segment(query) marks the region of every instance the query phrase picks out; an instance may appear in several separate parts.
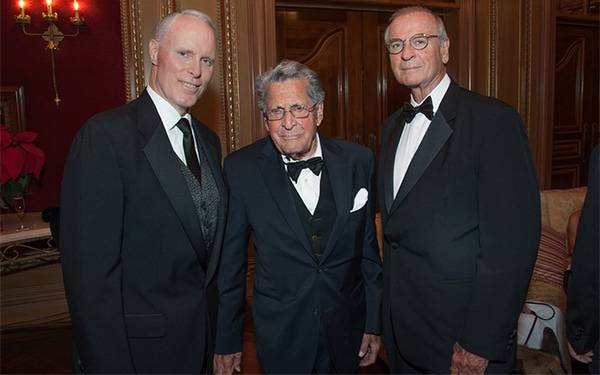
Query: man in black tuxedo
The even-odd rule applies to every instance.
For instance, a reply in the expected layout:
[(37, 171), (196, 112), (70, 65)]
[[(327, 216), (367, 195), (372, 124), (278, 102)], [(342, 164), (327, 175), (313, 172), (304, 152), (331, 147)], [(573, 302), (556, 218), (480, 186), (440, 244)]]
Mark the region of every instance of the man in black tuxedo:
[(219, 304), (215, 368), (218, 374), (240, 371), (246, 279), (248, 238), (253, 235), (256, 262), (254, 275), (253, 312), (257, 351), (262, 369), (268, 373), (351, 373), (375, 361), (380, 344), (379, 329), (381, 267), (374, 225), (374, 205), (372, 197), (373, 157), (370, 151), (358, 145), (317, 135), (317, 128), (322, 121), (324, 93), (315, 72), (298, 62), (284, 61), (257, 79), (258, 101), (269, 136), (232, 154), (225, 159), (224, 173), (230, 196), (227, 225), (218, 280), (220, 297)]
[(149, 45), (152, 67), (149, 87), (137, 99), (126, 105), (94, 116), (80, 130), (73, 143), (66, 165), (61, 194), (61, 252), (66, 292), (73, 325), (75, 371), (90, 373), (197, 373), (211, 371), (218, 298), (215, 276), (222, 240), (226, 210), (226, 194), (220, 168), (221, 158), (220, 143), (217, 135), (189, 115), (189, 110), (206, 89), (212, 76), (216, 49), (215, 29), (212, 20), (204, 14), (191, 9), (165, 17)]
[(392, 70), (399, 83), (411, 89), (411, 102), (387, 118), (383, 128), (378, 183), (384, 240), (383, 324), (385, 341), (392, 373), (449, 372), (460, 373), (509, 372), (515, 361), (517, 320), (524, 301), (537, 250), (540, 231), (540, 205), (538, 187), (526, 135), (516, 110), (497, 100), (481, 96), (460, 87), (447, 76), (445, 66), (449, 58), (449, 40), (442, 20), (425, 7), (409, 7), (397, 11), (392, 17), (385, 35)]
[(568, 285), (567, 302), (567, 334), (571, 356), (580, 362), (588, 364), (591, 375), (600, 373), (599, 362), (600, 351), (599, 344), (599, 276), (600, 248), (599, 213), (600, 207), (598, 199), (600, 194), (598, 187), (600, 180), (599, 161), (600, 149), (597, 145), (591, 154), (589, 171), (588, 188), (577, 231), (575, 246), (573, 253), (571, 272)]

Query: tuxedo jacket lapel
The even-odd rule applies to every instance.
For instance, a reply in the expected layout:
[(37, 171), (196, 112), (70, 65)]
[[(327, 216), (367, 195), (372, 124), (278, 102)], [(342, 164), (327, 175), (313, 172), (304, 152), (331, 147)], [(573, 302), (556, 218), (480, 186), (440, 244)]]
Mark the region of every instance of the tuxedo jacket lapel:
[[(390, 215), (397, 208), (407, 196), (427, 169), (432, 161), (438, 154), (453, 132), (452, 125), (456, 116), (457, 94), (458, 86), (452, 81), (428, 129), (411, 162), (397, 194), (389, 211)], [(399, 139), (394, 143), (393, 152), (395, 158), (395, 152)], [(389, 172), (393, 177), (393, 169)], [(401, 121), (405, 121), (401, 116)]]
[(336, 219), (333, 226), (324, 252), (322, 258), (323, 263), (331, 252), (349, 216), (349, 211), (351, 210), (353, 201), (352, 190), (354, 185), (352, 179), (352, 170), (348, 164), (347, 160), (340, 156), (340, 149), (334, 144), (324, 137), (320, 137), (323, 154), (323, 158), (327, 169), (336, 207)]
[(401, 115), (395, 120), (395, 124), (387, 141), (386, 152), (384, 156), (384, 193), (385, 205), (388, 213), (391, 212), (392, 205), (394, 201), (394, 191), (393, 182), (395, 158), (396, 152), (399, 142), (402, 133), (405, 125), (404, 117)]
[(160, 118), (148, 94), (144, 92), (139, 98), (138, 113), (138, 128), (147, 140), (143, 151), (174, 209), (199, 259), (206, 253), (205, 244), (202, 235), (198, 216), (186, 183), (180, 169), (179, 160), (173, 150)]
[(274, 147), (270, 138), (265, 144), (263, 150), (262, 157), (259, 161), (260, 165), (260, 170), (265, 183), (271, 194), (282, 215), (293, 232), (310, 256), (316, 259), (312, 251), (312, 249), (301, 222), (293, 199), (290, 182), (282, 162), (280, 153)]
[(394, 211), (406, 197), (426, 170), (429, 165), (439, 152), (451, 134), (452, 130), (446, 121), (442, 113), (438, 112), (435, 116), (428, 129), (411, 162), (404, 178), (397, 193), (389, 213)]

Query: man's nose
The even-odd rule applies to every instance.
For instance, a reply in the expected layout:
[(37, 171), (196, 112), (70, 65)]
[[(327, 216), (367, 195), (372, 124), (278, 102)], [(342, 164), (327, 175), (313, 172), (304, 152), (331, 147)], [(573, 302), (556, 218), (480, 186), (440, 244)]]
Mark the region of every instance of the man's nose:
[(282, 126), (287, 130), (289, 130), (293, 128), (296, 122), (295, 118), (289, 110), (285, 110), (283, 117), (281, 120), (282, 122)]
[(411, 60), (413, 58), (415, 54), (415, 50), (409, 42), (406, 42), (401, 52), (400, 53), (402, 60), (407, 61)]
[(195, 78), (200, 78), (202, 74), (202, 62), (199, 60), (194, 60), (194, 61), (190, 63), (189, 69), (189, 73)]

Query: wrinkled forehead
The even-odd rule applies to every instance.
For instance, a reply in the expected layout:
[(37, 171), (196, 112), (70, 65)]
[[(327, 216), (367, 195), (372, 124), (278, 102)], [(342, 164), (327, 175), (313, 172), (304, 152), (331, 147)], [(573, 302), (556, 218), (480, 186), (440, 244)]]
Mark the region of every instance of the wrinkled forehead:
[(269, 82), (266, 86), (266, 96), (268, 106), (283, 104), (299, 104), (306, 105), (310, 104), (308, 93), (308, 82), (304, 79), (288, 79), (281, 81), (275, 81)]
[(390, 39), (400, 38), (403, 39), (409, 38), (416, 34), (437, 34), (437, 21), (435, 17), (429, 13), (420, 11), (415, 11), (395, 17), (390, 26)]

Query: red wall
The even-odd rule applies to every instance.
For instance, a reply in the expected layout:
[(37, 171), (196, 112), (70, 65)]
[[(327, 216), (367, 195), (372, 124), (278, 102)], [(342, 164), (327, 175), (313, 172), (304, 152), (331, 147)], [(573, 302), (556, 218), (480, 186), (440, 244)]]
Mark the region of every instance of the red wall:
[[(54, 93), (52, 84), (50, 54), (45, 48), (45, 43), (40, 36), (25, 36), (13, 18), (18, 12), (17, 0), (0, 0), (0, 35), (1, 39), (0, 80), (2, 86), (24, 86), (25, 98), (26, 128), (39, 133), (39, 146), (46, 152), (46, 164), (38, 185), (34, 183), (27, 198), (28, 211), (40, 211), (49, 206), (59, 205), (60, 187), (64, 164), (72, 140), (79, 127), (93, 114), (126, 103), (125, 93), (120, 22), (120, 5), (118, 0), (105, 0), (101, 1), (79, 0), (81, 13), (86, 22), (78, 37), (64, 39), (55, 55), (57, 80), (61, 104), (57, 107), (53, 101)], [(41, 11), (45, 9), (45, 0), (26, 0), (28, 13), (32, 19), (32, 23), (28, 28), (28, 32), (43, 32), (47, 27), (41, 18)], [(72, 1), (64, 0), (53, 0), (54, 8), (59, 14), (59, 27), (65, 34), (74, 31), (67, 18), (73, 14)]]

